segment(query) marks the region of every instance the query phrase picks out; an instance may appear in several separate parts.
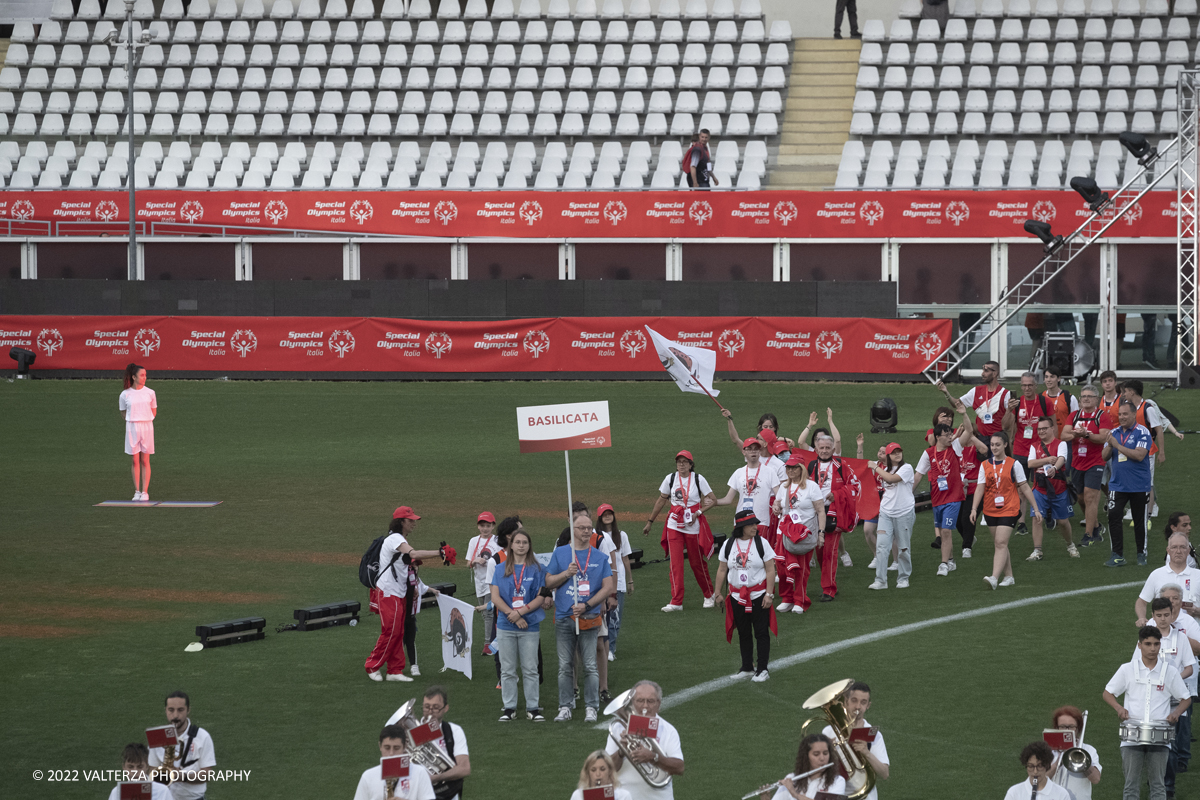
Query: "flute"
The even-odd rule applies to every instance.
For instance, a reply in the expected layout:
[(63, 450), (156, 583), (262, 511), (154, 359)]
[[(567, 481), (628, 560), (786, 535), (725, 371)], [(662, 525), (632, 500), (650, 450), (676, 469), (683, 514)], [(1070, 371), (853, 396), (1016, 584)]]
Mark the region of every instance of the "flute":
[(794, 775), (790, 773), (781, 780), (744, 795), (740, 800), (750, 800), (750, 799), (780, 787), (785, 780), (791, 780), (794, 782), (822, 771), (832, 766), (834, 762), (831, 761), (825, 765), (806, 772), (799, 775)]

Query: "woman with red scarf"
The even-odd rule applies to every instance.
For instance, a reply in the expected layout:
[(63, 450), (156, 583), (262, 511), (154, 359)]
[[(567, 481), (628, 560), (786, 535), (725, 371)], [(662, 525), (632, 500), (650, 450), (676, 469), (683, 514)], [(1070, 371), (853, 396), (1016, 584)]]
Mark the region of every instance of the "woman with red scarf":
[(825, 518), (824, 493), (816, 482), (808, 480), (803, 458), (797, 453), (790, 458), (786, 467), (788, 480), (779, 487), (771, 512), (780, 519), (780, 547), (776, 557), (784, 561), (784, 574), (781, 579), (780, 612), (802, 613), (812, 605), (807, 593), (812, 550), (820, 547), (824, 540)]
[[(752, 509), (738, 511), (732, 537), (726, 541), (718, 556), (720, 562), (713, 598), (720, 601), (722, 587), (728, 577), (730, 592), (726, 602), (726, 641), (731, 641), (734, 627), (738, 632), (742, 666), (735, 677), (753, 676), (752, 682), (763, 682), (769, 679), (770, 632), (777, 634), (777, 624), (773, 607), (776, 555), (767, 542), (758, 533), (759, 522)], [(752, 627), (758, 646), (757, 669), (753, 658)]]
[(808, 478), (816, 482), (825, 495), (826, 521), (824, 528), (825, 537), (822, 545), (817, 549), (821, 570), (822, 602), (832, 601), (837, 595), (836, 575), (840, 540), (843, 533), (853, 530), (858, 525), (857, 503), (861, 490), (861, 482), (851, 467), (839, 457), (834, 455), (835, 440), (830, 434), (820, 434), (815, 440), (815, 450), (817, 457), (808, 464)]
[(683, 607), (685, 554), (704, 597), (703, 608), (714, 608), (713, 587), (707, 561), (714, 547), (714, 538), (704, 513), (716, 503), (716, 499), (706, 479), (694, 471), (694, 459), (690, 451), (682, 450), (676, 456), (676, 471), (665, 477), (659, 488), (659, 495), (642, 533), (648, 535), (655, 520), (666, 505), (671, 506), (660, 541), (670, 561), (671, 602), (661, 609), (665, 612), (681, 611)]

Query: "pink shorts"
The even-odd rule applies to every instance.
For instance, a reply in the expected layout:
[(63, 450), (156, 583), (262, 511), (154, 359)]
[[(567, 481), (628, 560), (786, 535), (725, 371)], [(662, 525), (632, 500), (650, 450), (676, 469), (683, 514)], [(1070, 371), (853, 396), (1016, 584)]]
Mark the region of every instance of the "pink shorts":
[(154, 454), (154, 433), (153, 422), (126, 422), (125, 453), (131, 455), (139, 453)]

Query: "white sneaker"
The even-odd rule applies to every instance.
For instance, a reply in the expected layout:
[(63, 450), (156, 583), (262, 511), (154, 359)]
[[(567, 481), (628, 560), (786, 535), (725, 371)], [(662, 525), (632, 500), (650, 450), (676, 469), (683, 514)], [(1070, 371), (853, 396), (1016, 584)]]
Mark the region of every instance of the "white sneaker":
[(957, 567), (954, 559), (952, 557), (947, 563), (949, 572), (955, 571)]
[(1032, 552), (1026, 559), (1028, 561), (1039, 561), (1043, 559), (1043, 554), (1040, 548), (1035, 548)]
[(972, 556), (972, 548), (963, 548), (961, 555), (964, 559), (970, 559)]
[(732, 676), (735, 679), (745, 679), (752, 678), (755, 674), (752, 670), (746, 671), (740, 670)]
[(892, 572), (898, 572), (899, 569), (898, 562), (894, 562), (888, 567), (887, 571)]
[(896, 588), (900, 589), (904, 589), (909, 588), (909, 580), (906, 578), (899, 578), (897, 582)]
[(752, 682), (760, 683), (768, 680), (770, 676), (768, 670), (763, 670), (755, 674), (751, 679)]
[(416, 677), (420, 676), (420, 672), (418, 664), (413, 664), (410, 670), (412, 677)]
[(937, 569), (937, 576), (948, 576), (949, 572), (949, 566), (947, 562), (942, 562)]
[(402, 673), (389, 673), (385, 676), (387, 681), (400, 682), (413, 682), (413, 678), (407, 676)]
[(380, 682), (384, 680), (382, 673), (377, 669), (376, 671), (367, 673), (367, 677), (373, 681)]
[(607, 658), (609, 662), (615, 662), (615, 655), (614, 653), (610, 651)]
[(664, 612), (669, 612), (682, 611), (684, 606), (680, 605), (668, 604), (660, 609)]
[(709, 596), (704, 599), (703, 606), (705, 608), (713, 608), (715, 605), (715, 600), (713, 596)]
[(999, 586), (1002, 587), (1012, 586), (1015, 585), (1014, 577), (1010, 576), (1006, 577), (999, 582)]
[(1080, 554), (1075, 544), (1072, 543), (1068, 545), (1067, 551), (1069, 555), (1074, 558), (1079, 558)]
[(998, 584), (997, 580), (991, 576), (984, 576), (983, 580), (989, 585), (991, 589), (995, 590)]
[(853, 563), (851, 558), (848, 552), (846, 552), (841, 554), (841, 560), (842, 564), (846, 567), (853, 567)]
[(886, 581), (881, 581), (877, 579), (868, 586), (868, 589), (873, 590), (884, 590), (888, 588)]
[(789, 611), (793, 608), (793, 603), (781, 603), (776, 606), (777, 611), (781, 613), (785, 613)]
[(868, 565), (868, 569), (874, 569), (876, 565), (876, 558), (873, 557)]
[(556, 722), (570, 721), (572, 718), (572, 710), (568, 707), (560, 707), (560, 709), (554, 720)]
[(148, 493), (149, 492), (143, 492), (142, 491), (140, 500), (147, 503), (150, 499)]
[(798, 614), (804, 614), (804, 608), (798, 605), (794, 605), (792, 609), (791, 608), (791, 613)]
[(585, 712), (585, 722), (596, 722), (598, 718), (597, 710), (596, 708), (588, 707)]
[(136, 491), (132, 499), (133, 502), (137, 502), (142, 500), (142, 494), (140, 491)]

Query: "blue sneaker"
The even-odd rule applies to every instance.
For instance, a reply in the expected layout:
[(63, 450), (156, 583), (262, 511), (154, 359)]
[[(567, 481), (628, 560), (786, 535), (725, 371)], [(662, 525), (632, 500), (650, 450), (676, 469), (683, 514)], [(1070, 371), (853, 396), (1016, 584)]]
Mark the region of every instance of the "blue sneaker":
[(1137, 564), (1140, 566), (1147, 566), (1147, 555), (1144, 553), (1139, 553), (1137, 557)]
[(1105, 562), (1104, 566), (1109, 567), (1121, 567), (1126, 565), (1127, 561), (1122, 557), (1114, 554)]
[(1094, 540), (1092, 538), (1090, 534), (1085, 534), (1079, 543), (1079, 547), (1088, 547), (1092, 545)]

